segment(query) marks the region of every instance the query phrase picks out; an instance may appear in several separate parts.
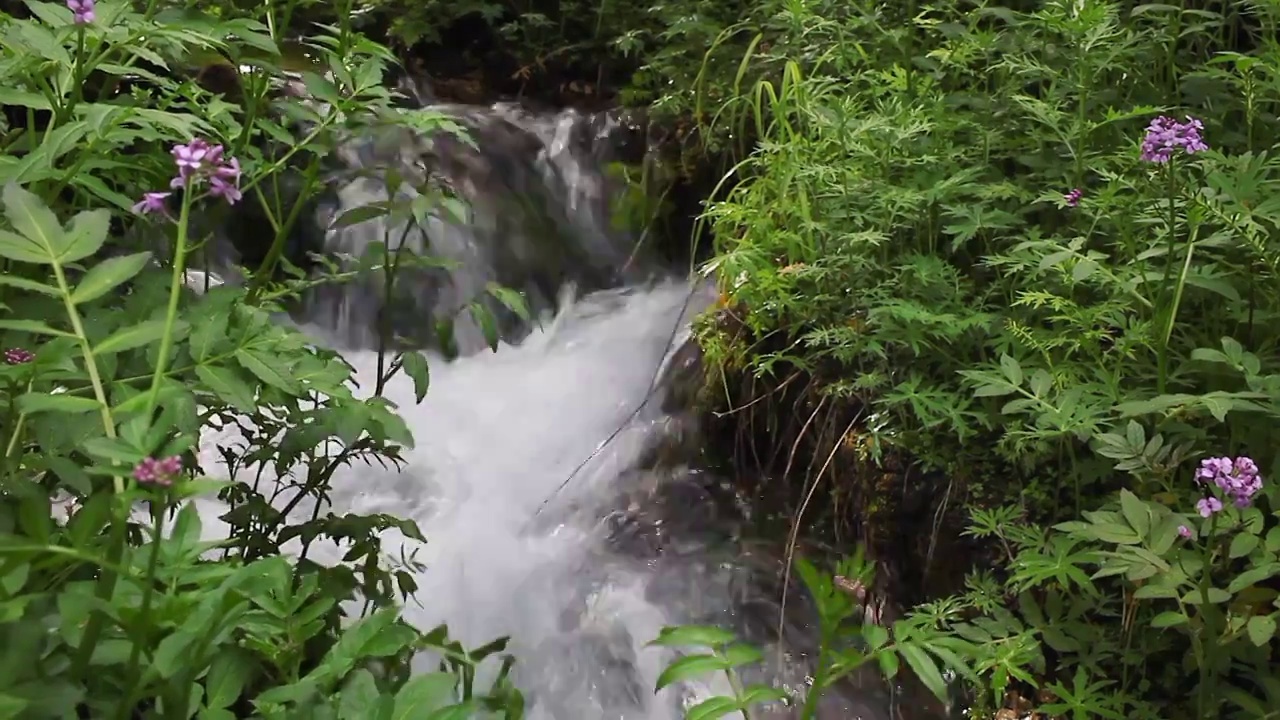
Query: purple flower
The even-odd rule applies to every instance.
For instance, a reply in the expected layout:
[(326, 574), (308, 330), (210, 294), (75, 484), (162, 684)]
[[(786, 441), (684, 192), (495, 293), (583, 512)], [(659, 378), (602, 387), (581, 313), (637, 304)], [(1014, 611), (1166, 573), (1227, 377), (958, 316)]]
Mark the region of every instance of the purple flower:
[[(185, 145), (176, 145), (171, 150), (178, 173), (169, 183), (170, 190), (190, 189), (203, 180), (208, 180), (211, 196), (224, 198), (231, 205), (243, 198), (239, 186), (241, 170), (238, 160), (234, 158), (226, 158), (224, 148), (220, 145), (211, 145), (203, 139), (197, 138)], [(143, 199), (133, 206), (134, 211), (141, 213), (155, 212), (163, 209), (163, 201), (171, 193), (151, 192), (144, 195)]]
[(174, 480), (182, 469), (181, 457), (173, 456), (160, 460), (153, 458), (147, 458), (138, 463), (133, 472), (133, 476), (139, 483), (164, 487), (171, 486)]
[(66, 0), (66, 5), (73, 13), (73, 19), (76, 24), (86, 24), (94, 22), (95, 18), (95, 0)]
[(1178, 533), (1181, 537), (1185, 538), (1189, 538), (1192, 536), (1192, 532), (1189, 527), (1185, 525), (1181, 525), (1178, 529)]
[(1223, 509), (1222, 502), (1215, 497), (1205, 497), (1196, 503), (1196, 507), (1198, 512), (1202, 517), (1207, 518)]
[(1067, 206), (1073, 208), (1078, 206), (1083, 194), (1082, 188), (1073, 188), (1071, 191), (1064, 195), (1064, 201)]
[(1262, 489), (1263, 481), (1256, 463), (1249, 457), (1241, 456), (1234, 459), (1226, 457), (1210, 458), (1203, 459), (1195, 475), (1197, 482), (1206, 486), (1211, 484), (1221, 490), (1226, 497), (1231, 499), (1236, 506), (1241, 508), (1248, 507), (1254, 498)]
[(144, 194), (143, 198), (132, 207), (133, 212), (140, 214), (144, 214), (158, 212), (164, 212), (166, 208), (165, 200), (172, 194), (168, 192), (149, 192)]
[(35, 356), (32, 352), (19, 348), (13, 348), (4, 351), (3, 356), (5, 363), (9, 365), (18, 365), (28, 363), (34, 360)]
[(1142, 143), (1141, 159), (1146, 162), (1165, 163), (1171, 159), (1175, 151), (1180, 148), (1188, 154), (1192, 154), (1210, 149), (1202, 137), (1203, 127), (1202, 122), (1187, 115), (1185, 123), (1180, 123), (1168, 116), (1160, 116), (1152, 121), (1148, 127)]

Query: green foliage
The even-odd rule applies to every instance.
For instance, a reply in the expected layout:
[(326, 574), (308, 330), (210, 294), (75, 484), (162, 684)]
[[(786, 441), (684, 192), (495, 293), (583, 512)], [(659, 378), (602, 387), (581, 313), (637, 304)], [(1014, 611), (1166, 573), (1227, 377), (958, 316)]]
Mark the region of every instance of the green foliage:
[[(471, 652), (450, 640), (444, 626), (424, 633), (400, 621), (397, 603), (414, 591), (411, 561), (386, 558), (380, 539), (389, 529), (424, 543), (414, 522), (384, 515), (337, 515), (324, 509), (333, 473), (352, 463), (395, 464), (414, 438), (381, 391), (387, 380), (403, 369), (423, 400), (430, 375), (421, 354), (383, 349), (374, 392), (353, 393), (353, 370), (340, 356), (271, 321), (280, 302), (327, 278), (280, 279), (284, 245), (333, 148), (348, 134), (387, 124), (424, 130), (450, 129), (440, 116), (395, 111), (382, 79), (389, 52), (344, 28), (322, 29), (306, 41), (322, 67), (304, 76), (315, 102), (278, 99), (279, 26), (294, 6), (265, 6), (258, 15), (215, 18), (149, 5), (143, 12), (124, 2), (97, 2), (95, 21), (77, 26), (64, 5), (31, 2), (32, 19), (0, 18), (0, 68), (6, 79), (0, 101), (21, 120), (0, 127), (0, 172), (4, 217), (0, 224), (0, 489), (0, 716), (18, 718), (93, 717), (260, 718), (520, 717), (523, 702), (508, 681), (509, 657), (489, 688), (476, 687), (476, 665), (503, 652), (504, 640)], [(260, 267), (246, 269), (247, 284), (192, 291), (189, 276), (206, 242), (191, 219), (196, 211), (218, 215), (216, 188), (188, 180), (170, 200), (181, 209), (140, 220), (128, 213), (141, 193), (165, 188), (174, 172), (169, 147), (207, 138), (241, 163), (235, 179), (244, 200), (261, 206), (275, 236)], [(254, 70), (242, 74), (239, 92), (214, 95), (181, 75), (184, 58), (209, 49)], [(240, 435), (218, 448), (231, 480), (207, 478), (195, 448), (223, 430)], [(194, 501), (214, 495), (227, 506), (218, 540), (203, 528)], [(308, 557), (316, 542), (343, 544), (345, 563), (327, 568)], [(409, 658), (424, 650), (444, 658), (439, 672), (410, 676)], [(376, 265), (389, 287), (401, 260), (399, 251)], [(285, 173), (302, 178), (302, 199), (280, 192)], [(519, 309), (520, 297), (495, 287), (502, 300)], [(390, 203), (377, 212), (427, 212)]]
[[(708, 266), (741, 327), (706, 326), (701, 333), (710, 358), (777, 384), (796, 370), (811, 375), (834, 405), (866, 409), (871, 448), (891, 450), (964, 481), (971, 508), (1008, 565), (975, 577), (974, 593), (933, 606), (939, 626), (958, 627), (995, 655), (979, 656), (974, 670), (1002, 703), (1005, 688), (1047, 687), (1055, 697), (1042, 710), (1075, 717), (1259, 717), (1274, 706), (1276, 589), (1265, 537), (1276, 527), (1274, 491), (1244, 514), (1230, 508), (1197, 531), (1194, 546), (1167, 535), (1207, 490), (1193, 482), (1194, 463), (1207, 456), (1251, 456), (1269, 480), (1280, 474), (1280, 264), (1276, 103), (1280, 100), (1280, 7), (1270, 2), (1158, 5), (1100, 0), (938, 2), (764, 3), (740, 22), (742, 40), (715, 53), (739, 52), (740, 70), (703, 77), (728, 99), (711, 102), (704, 136), (759, 138), (731, 176), (730, 192), (707, 210), (718, 250)], [(1155, 163), (1143, 158), (1144, 128), (1159, 115), (1202, 120), (1209, 149)]]
[(817, 605), (820, 639), (811, 683), (803, 698), (789, 698), (786, 692), (764, 686), (743, 687), (735, 669), (761, 661), (763, 656), (757, 649), (737, 643), (732, 634), (715, 627), (683, 626), (666, 628), (652, 644), (675, 648), (706, 647), (712, 652), (686, 654), (671, 663), (658, 679), (657, 691), (674, 682), (718, 672), (726, 675), (734, 695), (711, 697), (686, 710), (686, 720), (711, 720), (739, 713), (749, 718), (754, 707), (786, 700), (799, 705), (799, 720), (812, 720), (817, 717), (818, 703), (823, 694), (860, 671), (877, 668), (889, 679), (897, 678), (904, 664), (939, 699), (947, 697), (948, 687), (940, 668), (951, 667), (967, 673), (965, 658), (976, 653), (970, 641), (957, 635), (943, 635), (912, 621), (898, 621), (890, 629), (882, 626), (864, 613), (864, 605), (856, 599), (858, 588), (870, 587), (874, 567), (859, 553), (840, 562), (829, 576), (801, 557), (796, 560), (795, 569)]

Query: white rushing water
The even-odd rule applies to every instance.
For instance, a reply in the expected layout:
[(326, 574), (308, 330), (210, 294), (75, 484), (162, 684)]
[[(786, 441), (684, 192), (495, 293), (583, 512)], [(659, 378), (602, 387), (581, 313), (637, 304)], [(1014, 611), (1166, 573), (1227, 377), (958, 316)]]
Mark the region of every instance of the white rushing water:
[[(395, 402), (417, 441), (400, 472), (360, 464), (340, 470), (333, 480), (333, 512), (382, 513), (416, 520), (429, 542), (422, 547), (392, 532), (386, 539), (387, 555), (412, 552), (419, 591), (404, 616), (424, 630), (445, 622), (454, 638), (471, 648), (509, 635), (509, 649), (518, 659), (514, 677), (530, 705), (528, 716), (537, 720), (678, 720), (684, 705), (710, 693), (728, 693), (723, 677), (653, 695), (657, 675), (673, 656), (649, 645), (663, 626), (730, 612), (740, 595), (715, 557), (660, 559), (631, 556), (611, 550), (609, 515), (640, 480), (633, 470), (641, 453), (661, 438), (667, 423), (656, 398), (639, 413), (674, 346), (687, 335), (688, 319), (707, 305), (708, 294), (679, 279), (597, 291), (573, 300), (569, 293), (517, 344), (503, 344), (495, 353), (470, 347), (453, 363), (431, 354), (432, 384), (423, 404), (415, 404), (411, 380), (400, 374), (383, 392)], [(563, 207), (565, 239), (599, 258), (619, 254), (603, 237), (580, 237), (606, 227), (600, 171), (566, 140), (575, 119), (566, 115), (538, 120), (526, 133), (541, 144), (530, 174), (546, 184), (546, 196)], [(464, 265), (451, 274), (452, 294), (433, 290), (437, 299), (496, 280), (494, 249), (519, 240), (494, 236), (501, 224), (482, 217), (468, 225), (433, 228), (446, 236), (445, 248)], [(384, 237), (380, 219), (330, 234), (327, 244), (350, 252)], [(367, 392), (374, 384), (378, 356), (370, 350), (343, 350)], [(204, 439), (201, 463), (214, 475), (221, 462), (216, 448), (238, 444), (235, 435), (222, 433)], [(470, 190), (473, 215), (500, 205), (486, 201), (494, 192), (472, 177), (455, 185)], [(354, 182), (336, 192), (342, 209), (378, 198)], [(226, 533), (217, 519), (226, 509), (211, 501), (200, 501), (207, 535)], [(312, 547), (311, 558), (338, 563), (342, 548)], [(831, 718), (874, 717), (863, 709), (844, 708)], [(332, 331), (349, 340), (345, 327), (311, 329), (321, 340)], [(510, 120), (512, 112), (505, 108), (492, 117)]]

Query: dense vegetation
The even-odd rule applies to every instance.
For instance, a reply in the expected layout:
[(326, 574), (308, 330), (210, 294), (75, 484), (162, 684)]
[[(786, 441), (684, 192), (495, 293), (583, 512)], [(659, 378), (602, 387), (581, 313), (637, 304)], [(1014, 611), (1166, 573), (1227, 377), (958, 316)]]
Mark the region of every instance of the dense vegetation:
[[(0, 715), (7, 717), (520, 717), (523, 702), (502, 671), (492, 686), (476, 687), (475, 664), (504, 650), (501, 641), (474, 651), (398, 621), (395, 603), (413, 591), (412, 575), (380, 551), (384, 531), (422, 539), (414, 523), (388, 516), (334, 516), (320, 510), (337, 468), (356, 462), (394, 463), (413, 439), (380, 390), (401, 371), (426, 395), (429, 375), (422, 354), (387, 347), (374, 392), (353, 393), (346, 362), (270, 321), (269, 314), (311, 285), (348, 279), (349, 270), (300, 273), (283, 250), (336, 142), (374, 127), (451, 128), (432, 111), (399, 109), (384, 82), (398, 44), (438, 63), (446, 28), (479, 27), (458, 71), (496, 67), (520, 89), (573, 77), (577, 94), (650, 106), (694, 129), (700, 150), (735, 161), (704, 218), (717, 243), (706, 271), (721, 283), (723, 307), (701, 323), (712, 401), (764, 417), (753, 441), (773, 445), (761, 469), (786, 481), (795, 527), (854, 517), (871, 549), (882, 553), (895, 499), (882, 480), (897, 466), (924, 469), (891, 482), (920, 482), (932, 523), (913, 539), (929, 562), (959, 516), (982, 554), (963, 588), (883, 626), (866, 622), (857, 597), (877, 580), (860, 553), (824, 574), (801, 560), (796, 573), (818, 600), (823, 643), (805, 718), (821, 690), (865, 666), (893, 674), (904, 664), (932, 691), (944, 693), (942, 665), (966, 679), (977, 714), (1013, 709), (1074, 718), (1265, 718), (1279, 707), (1280, 558), (1277, 422), (1280, 417), (1280, 167), (1272, 154), (1280, 136), (1280, 4), (1267, 1), (1168, 5), (1096, 0), (877, 2), (516, 3), (399, 2), (178, 4), (32, 1), (0, 18), (1, 123), (0, 472)], [(230, 203), (258, 205), (274, 236), (245, 284), (190, 291), (186, 273), (209, 260), (207, 230)], [(659, 685), (759, 658), (714, 628), (673, 628), (658, 643), (713, 648), (677, 662)], [(243, 438), (227, 482), (202, 476), (199, 437), (230, 427)], [(303, 78), (313, 103), (282, 97), (276, 80), (298, 30), (314, 66)], [(215, 493), (230, 506), (227, 539), (210, 540), (187, 499)], [(710, 719), (781, 695), (770, 688), (738, 688), (738, 697), (709, 700), (689, 716)], [(217, 95), (197, 68), (211, 54), (253, 70)], [(349, 564), (330, 567), (307, 559), (314, 546), (341, 541)], [(442, 658), (441, 672), (410, 676), (408, 658), (423, 650)], [(388, 273), (414, 258), (365, 257), (365, 268)], [(417, 203), (373, 209), (413, 218), (425, 210)], [(296, 524), (284, 508), (316, 507), (310, 521)]]
[[(880, 547), (898, 486), (935, 475), (928, 522), (919, 526), (908, 572), (925, 574), (951, 543), (945, 518), (963, 512), (987, 551), (959, 594), (915, 609), (906, 621), (974, 645), (955, 645), (980, 689), (978, 710), (1027, 709), (1073, 717), (1268, 717), (1280, 698), (1276, 634), (1280, 541), (1277, 434), (1280, 405), (1279, 165), (1280, 5), (1273, 2), (1148, 4), (1109, 1), (840, 3), (820, 1), (765, 3), (727, 33), (743, 42), (713, 51), (722, 68), (736, 55), (739, 71), (705, 77), (729, 99), (715, 104), (703, 135), (755, 139), (709, 212), (725, 309), (703, 326), (703, 343), (723, 375), (712, 383), (734, 414), (756, 414), (764, 470), (779, 474), (806, 447), (789, 482), (797, 528), (820, 517), (862, 520), (861, 535)], [(883, 469), (906, 464), (925, 470), (883, 484)]]

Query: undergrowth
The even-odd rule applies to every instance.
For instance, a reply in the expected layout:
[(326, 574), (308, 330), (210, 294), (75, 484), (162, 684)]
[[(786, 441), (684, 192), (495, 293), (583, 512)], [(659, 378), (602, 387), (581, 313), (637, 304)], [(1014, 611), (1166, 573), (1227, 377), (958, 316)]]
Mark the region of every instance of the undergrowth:
[[(925, 472), (959, 481), (946, 500), (973, 516), (969, 535), (984, 540), (992, 562), (980, 562), (959, 595), (914, 609), (903, 622), (925, 624), (932, 636), (971, 641), (956, 660), (978, 692), (976, 711), (1031, 711), (1071, 717), (1269, 717), (1275, 713), (1280, 492), (1262, 481), (1280, 471), (1280, 314), (1280, 169), (1276, 149), (1280, 136), (1280, 4), (1269, 0), (1168, 5), (1102, 0), (879, 2), (767, 2), (725, 35), (741, 39), (713, 49), (717, 58), (738, 52), (740, 69), (726, 75), (709, 65), (699, 81), (729, 97), (707, 105), (705, 137), (757, 137), (704, 217), (716, 236), (716, 254), (704, 270), (721, 285), (722, 308), (702, 323), (701, 339), (719, 375), (710, 384), (730, 413), (743, 413), (787, 383), (805, 386), (790, 415), (758, 434), (776, 444), (833, 425), (816, 463), (797, 463), (794, 493), (845, 496), (868, 476), (818, 472), (827, 448), (878, 464), (906, 459)], [(847, 514), (859, 515), (878, 494), (865, 488)]]

